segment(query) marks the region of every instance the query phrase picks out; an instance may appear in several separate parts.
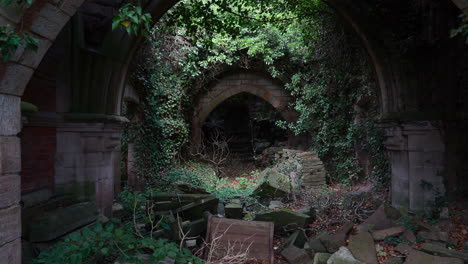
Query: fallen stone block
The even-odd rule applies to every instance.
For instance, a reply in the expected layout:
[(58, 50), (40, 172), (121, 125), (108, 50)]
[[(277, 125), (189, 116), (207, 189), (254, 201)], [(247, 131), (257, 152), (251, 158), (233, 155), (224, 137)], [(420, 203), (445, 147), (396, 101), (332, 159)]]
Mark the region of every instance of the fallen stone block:
[(310, 264), (312, 261), (311, 257), (308, 254), (305, 249), (299, 248), (293, 245), (290, 246), (281, 251), (281, 255), (286, 258), (287, 261), (291, 264)]
[(277, 201), (273, 200), (274, 201), (270, 201), (269, 208), (270, 209), (272, 210), (280, 208), (284, 206), (284, 205), (281, 201)]
[(394, 227), (376, 231), (372, 232), (373, 239), (378, 241), (383, 240), (388, 237), (392, 237), (397, 236), (401, 234), (405, 231), (405, 227), (399, 226), (398, 227)]
[(300, 227), (301, 228), (305, 227), (308, 224), (310, 216), (303, 214), (287, 209), (279, 209), (281, 210), (270, 211), (265, 213), (257, 214), (254, 219), (256, 221), (263, 221), (274, 222), (276, 228), (281, 228), (285, 227), (296, 228)]
[(402, 237), (406, 240), (412, 243), (415, 243), (417, 238), (415, 237), (417, 236), (415, 236), (413, 231), (409, 229), (408, 229), (403, 233)]
[(60, 237), (80, 227), (93, 222), (97, 219), (98, 214), (96, 204), (93, 202), (85, 202), (83, 203), (75, 204), (62, 208), (51, 211), (45, 212), (35, 217), (29, 224), (29, 242), (41, 242), (50, 241)]
[(172, 185), (178, 190), (185, 193), (190, 194), (210, 194), (204, 188), (187, 183), (183, 182), (174, 182)]
[(333, 253), (329, 259), (327, 260), (327, 264), (363, 264), (362, 262), (358, 261), (346, 247), (340, 247), (340, 248), (337, 252)]
[(316, 213), (316, 209), (314, 207), (310, 206), (307, 206), (305, 207), (297, 210), (295, 211), (303, 214), (311, 216), (310, 217), (310, 223), (314, 222), (316, 219), (317, 218)]
[(210, 195), (206, 197), (178, 208), (178, 209), (174, 210), (174, 214), (178, 214), (189, 220), (196, 220), (202, 218), (203, 218), (203, 213), (206, 211), (211, 211), (215, 212), (217, 210), (217, 206), (219, 201), (216, 197)]
[(327, 250), (327, 252), (332, 253), (337, 251), (341, 247), (345, 246), (346, 244), (346, 239), (347, 235), (351, 230), (353, 228), (353, 224), (351, 223), (346, 223), (343, 227), (334, 234), (326, 234), (319, 237), (320, 240)]
[(401, 257), (391, 257), (387, 259), (386, 259), (384, 263), (387, 264), (402, 264), (404, 261), (405, 260)]
[(440, 241), (444, 242), (448, 242), (450, 241), (450, 237), (449, 233), (445, 232), (439, 232), (431, 231), (433, 232), (427, 231), (421, 231), (417, 233), (417, 237), (419, 237), (426, 240)]
[(285, 197), (289, 195), (291, 189), (291, 185), (289, 179), (287, 175), (282, 174), (275, 170), (270, 168), (265, 169), (259, 176), (259, 180), (260, 184), (257, 186), (253, 192), (253, 195), (258, 197), (265, 198)]
[(314, 257), (313, 264), (327, 264), (328, 259), (331, 257), (331, 254), (327, 253), (315, 253)]
[(446, 257), (450, 257), (457, 258), (462, 260), (466, 263), (468, 263), (468, 253), (458, 251), (449, 249), (444, 247), (441, 247), (430, 243), (426, 243), (421, 246), (421, 250), (428, 253), (439, 256)]
[(302, 230), (298, 230), (293, 233), (281, 247), (283, 249), (285, 249), (291, 246), (294, 246), (302, 249), (308, 241), (308, 239), (304, 231)]
[(401, 253), (402, 254), (407, 256), (408, 255), (414, 250), (416, 250), (412, 248), (412, 247), (407, 244), (403, 243), (399, 243), (395, 248), (396, 251)]
[(313, 251), (311, 252), (318, 253), (325, 253), (329, 252), (327, 250), (321, 241), (319, 237), (316, 238), (311, 240), (310, 239), (309, 245), (309, 249)]
[(226, 204), (224, 208), (225, 214), (227, 218), (236, 219), (242, 219), (244, 215), (243, 212), (243, 208), (242, 204), (238, 203), (228, 203), (230, 204)]
[(366, 232), (362, 232), (357, 234), (358, 235), (351, 236), (348, 247), (353, 256), (358, 260), (363, 262), (367, 264), (378, 264), (375, 247), (374, 240), (370, 233)]
[(395, 219), (394, 219), (398, 214), (395, 212), (391, 206), (384, 204), (382, 204), (371, 216), (362, 223), (362, 225), (366, 225), (370, 227), (370, 230), (381, 230), (389, 228), (394, 227), (396, 226)]
[(441, 257), (435, 256), (422, 252), (416, 250), (412, 250), (409, 254), (406, 259), (405, 264), (463, 264), (463, 260), (455, 258)]

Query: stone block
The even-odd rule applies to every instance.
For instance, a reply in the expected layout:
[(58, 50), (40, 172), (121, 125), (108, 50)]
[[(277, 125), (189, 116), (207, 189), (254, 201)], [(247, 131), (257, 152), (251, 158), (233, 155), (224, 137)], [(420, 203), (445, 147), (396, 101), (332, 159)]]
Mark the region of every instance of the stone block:
[[(6, 94), (14, 95), (18, 96), (22, 96), (25, 88), (34, 73), (34, 69), (12, 62), (6, 64), (6, 68), (1, 80), (0, 85), (0, 92)], [(3, 107), (0, 109), (4, 109), (8, 112), (16, 110), (17, 109), (12, 109)], [(19, 98), (18, 100), (18, 112), (19, 110)]]
[(0, 262), (7, 264), (20, 264), (22, 263), (21, 248), (21, 239), (17, 239), (4, 245), (0, 246)]
[(468, 253), (466, 252), (459, 251), (453, 250), (443, 247), (438, 246), (430, 243), (426, 243), (421, 246), (421, 250), (428, 253), (439, 256), (457, 258), (462, 260), (466, 263), (468, 263)]
[(43, 57), (50, 47), (51, 47), (52, 43), (51, 41), (45, 38), (36, 37), (39, 40), (38, 47), (37, 51), (28, 50), (23, 47), (18, 48), (14, 55), (12, 56), (11, 60), (16, 62), (19, 64), (32, 68), (37, 68), (40, 63), (41, 62)]
[[(19, 4), (15, 1), (10, 4), (6, 5), (5, 3), (0, 4), (0, 15), (17, 24), (18, 23), (20, 22), (23, 15), (28, 6)], [(11, 26), (16, 26), (12, 23), (10, 23)]]
[(362, 223), (365, 225), (369, 226), (371, 230), (381, 230), (389, 228), (396, 226), (395, 222), (388, 216), (387, 216), (385, 208), (385, 204), (383, 204), (375, 211), (373, 215), (372, 215)]
[(304, 231), (302, 230), (296, 230), (287, 240), (281, 247), (283, 248), (281, 249), (285, 249), (291, 246), (292, 246), (303, 249), (308, 241), (308, 239)]
[(0, 137), (0, 174), (12, 174), (17, 173), (21, 171), (21, 152), (20, 139), (17, 137)]
[(50, 40), (55, 40), (55, 39), (61, 30), (63, 26), (67, 23), (70, 18), (71, 17), (55, 6), (54, 5), (47, 3), (43, 7), (40, 11), (37, 16), (33, 21), (30, 27), (31, 31), (37, 34), (47, 38)]
[(305, 227), (309, 222), (310, 216), (300, 213), (287, 209), (279, 209), (281, 210), (270, 211), (265, 213), (261, 213), (256, 215), (254, 221), (261, 221), (274, 222), (276, 228), (301, 228)]
[[(10, 95), (0, 94), (0, 109), (3, 109), (0, 112), (0, 136), (6, 136), (15, 135), (19, 133), (21, 129), (21, 122), (20, 101), (20, 97)], [(0, 91), (3, 90), (1, 85), (5, 80), (4, 78), (0, 84)], [(14, 78), (20, 78), (19, 76)], [(6, 77), (7, 79), (11, 77)]]
[(321, 242), (327, 250), (328, 253), (332, 253), (337, 251), (340, 247), (344, 247), (346, 244), (346, 237), (353, 227), (353, 223), (347, 223), (339, 230), (334, 234), (329, 234), (321, 235), (319, 238)]
[(20, 199), (21, 186), (20, 183), (20, 176), (15, 174), (10, 175), (0, 176), (0, 208), (4, 208), (12, 206), (18, 204)]
[(0, 245), (2, 245), (13, 241), (21, 236), (21, 211), (19, 206), (14, 206), (7, 208), (0, 210), (0, 225), (1, 229), (0, 236)]
[(330, 258), (327, 260), (327, 264), (363, 264), (355, 258), (349, 250), (345, 247), (340, 247), (338, 251), (332, 254)]
[(415, 250), (414, 250), (412, 251), (411, 251), (406, 259), (405, 264), (423, 264), (421, 263), (428, 264), (463, 264), (463, 260), (455, 258), (439, 257), (435, 256)]
[(50, 199), (53, 195), (53, 194), (52, 190), (48, 189), (41, 189), (21, 196), (21, 200), (24, 208), (28, 208), (42, 203)]
[(82, 4), (85, 1), (83, 0), (63, 0), (59, 6), (60, 9), (64, 12), (71, 17), (72, 16), (74, 15), (77, 10)]
[(41, 242), (50, 241), (60, 237), (80, 227), (90, 223), (96, 220), (98, 215), (96, 205), (94, 202), (85, 202), (58, 209), (52, 211), (44, 212), (41, 214), (36, 216), (29, 224), (29, 241), (34, 242)]
[(289, 263), (292, 264), (308, 264), (312, 262), (311, 258), (308, 254), (305, 249), (300, 248), (296, 247), (293, 245), (290, 246), (281, 251), (281, 255), (286, 258)]
[(310, 240), (309, 244), (309, 248), (315, 253), (327, 253), (327, 250), (320, 240), (320, 236), (311, 240)]
[(314, 256), (313, 264), (327, 264), (328, 259), (331, 257), (331, 254), (327, 253), (316, 253)]
[(227, 218), (236, 219), (242, 219), (243, 217), (243, 208), (242, 204), (238, 203), (228, 203), (230, 204), (226, 204), (224, 210), (225, 208), (225, 214)]
[(378, 264), (374, 241), (371, 235), (367, 232), (363, 232), (356, 235), (350, 237), (350, 241), (348, 247), (351, 252), (356, 259), (365, 263), (370, 264)]
[(256, 188), (253, 193), (254, 196), (264, 197), (268, 198), (277, 197), (285, 197), (290, 193), (291, 187), (290, 181), (288, 176), (280, 173), (273, 169), (268, 168), (260, 173), (259, 178), (260, 184)]
[(397, 236), (401, 234), (405, 231), (405, 228), (400, 226), (396, 227), (394, 227), (376, 231), (375, 230), (372, 234), (372, 238), (373, 236), (374, 240), (383, 240), (388, 237), (392, 237)]
[(450, 238), (450, 234), (446, 232), (427, 231), (420, 231), (419, 233), (418, 231), (417, 237), (419, 237), (426, 240), (440, 241), (445, 242), (449, 242)]

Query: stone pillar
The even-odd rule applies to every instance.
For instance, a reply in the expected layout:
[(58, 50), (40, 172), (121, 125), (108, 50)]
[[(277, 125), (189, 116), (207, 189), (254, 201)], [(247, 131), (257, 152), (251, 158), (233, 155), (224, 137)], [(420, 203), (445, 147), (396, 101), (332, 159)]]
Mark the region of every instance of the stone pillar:
[(21, 161), (20, 140), (16, 135), (21, 131), (20, 97), (10, 95), (0, 94), (0, 189), (0, 262), (12, 264), (21, 264), (21, 212), (19, 204), (20, 198), (20, 178), (19, 173), (21, 169)]
[(438, 122), (434, 121), (413, 121), (415, 122), (389, 123), (385, 125), (387, 140), (385, 144), (388, 151), (391, 168), (392, 184), (391, 188), (392, 204), (399, 208), (406, 209), (413, 212), (423, 212), (431, 209), (437, 197), (445, 196), (446, 190), (444, 183), (445, 167), (445, 147), (443, 134)]
[(114, 186), (120, 177), (120, 163), (121, 125), (114, 123), (64, 123), (57, 128), (57, 150), (55, 170), (55, 189), (57, 195), (70, 193), (85, 198), (94, 198), (100, 212), (110, 217), (114, 196)]

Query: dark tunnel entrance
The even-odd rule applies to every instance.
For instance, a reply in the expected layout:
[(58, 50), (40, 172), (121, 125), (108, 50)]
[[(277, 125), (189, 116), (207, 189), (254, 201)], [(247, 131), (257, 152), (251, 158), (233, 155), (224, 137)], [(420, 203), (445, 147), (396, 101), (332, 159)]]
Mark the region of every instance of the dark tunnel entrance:
[(287, 140), (287, 133), (276, 125), (277, 121), (284, 120), (279, 112), (270, 104), (257, 96), (246, 93), (241, 93), (228, 99), (215, 108), (208, 117), (203, 126), (204, 143), (216, 141), (224, 142), (228, 145), (232, 158), (248, 161), (253, 161), (257, 155), (264, 151), (268, 147), (280, 145)]

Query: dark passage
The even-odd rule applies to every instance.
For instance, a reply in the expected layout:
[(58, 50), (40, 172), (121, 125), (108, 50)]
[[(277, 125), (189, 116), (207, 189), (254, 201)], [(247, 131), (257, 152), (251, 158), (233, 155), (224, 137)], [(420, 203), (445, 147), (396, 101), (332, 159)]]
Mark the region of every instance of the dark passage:
[(253, 160), (255, 156), (270, 146), (278, 145), (279, 143), (287, 140), (285, 131), (278, 127), (275, 123), (280, 120), (283, 120), (279, 112), (274, 109), (269, 103), (258, 97), (247, 93), (241, 93), (226, 100), (211, 112), (203, 127), (204, 138), (204, 142), (225, 141), (228, 145), (233, 158), (245, 160)]

